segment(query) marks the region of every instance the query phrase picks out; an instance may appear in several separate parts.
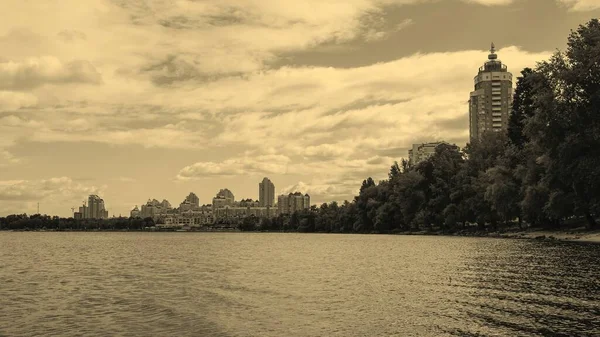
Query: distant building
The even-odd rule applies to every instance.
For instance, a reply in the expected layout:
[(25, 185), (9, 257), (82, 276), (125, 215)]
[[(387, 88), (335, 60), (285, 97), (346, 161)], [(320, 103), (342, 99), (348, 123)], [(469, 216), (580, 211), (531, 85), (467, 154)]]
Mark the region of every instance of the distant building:
[(138, 207), (137, 204), (130, 212), (130, 217), (134, 218), (141, 217), (141, 212)]
[(199, 208), (199, 199), (194, 193), (190, 193), (184, 200), (182, 203), (180, 203), (179, 209), (181, 213), (181, 211), (194, 210)]
[(79, 219), (104, 219), (108, 218), (108, 211), (105, 209), (104, 200), (97, 195), (89, 195), (87, 203), (79, 207), (79, 212), (74, 213), (74, 218)]
[(177, 213), (179, 214), (171, 214), (167, 215), (164, 219), (164, 227), (172, 227), (189, 226), (190, 228), (199, 227), (209, 226), (214, 223), (214, 219), (211, 205), (204, 205), (197, 208), (198, 209)]
[(307, 194), (302, 195), (299, 191), (294, 193), (290, 193), (287, 195), (282, 195), (278, 196), (278, 214), (291, 214), (297, 211), (310, 208), (310, 196)]
[(221, 189), (216, 195), (213, 199), (212, 202), (213, 210), (216, 208), (220, 208), (226, 206), (233, 206), (235, 201), (235, 199), (233, 193), (228, 189)]
[(171, 205), (166, 199), (160, 202), (156, 199), (148, 199), (147, 203), (141, 206), (140, 216), (143, 218), (152, 217), (156, 222), (156, 220), (169, 214), (173, 212)]
[(408, 151), (409, 161), (412, 165), (416, 165), (426, 160), (435, 154), (436, 149), (439, 145), (444, 144), (452, 146), (457, 146), (455, 145), (451, 145), (443, 140), (439, 142), (424, 143), (418, 144), (413, 144), (411, 149)]
[(261, 207), (273, 207), (275, 200), (275, 188), (273, 184), (266, 176), (260, 184), (259, 182), (259, 203)]
[(262, 207), (259, 201), (257, 201), (250, 199), (245, 199), (234, 203), (234, 206), (237, 207)]
[(242, 219), (246, 217), (252, 216), (261, 217), (274, 217), (278, 215), (278, 210), (274, 207), (254, 207), (230, 206), (229, 205), (219, 208), (215, 208), (213, 211), (214, 219), (215, 221), (224, 220), (237, 220)]
[(484, 133), (489, 131), (498, 132), (506, 132), (508, 125), (508, 119), (511, 111), (513, 95), (512, 82), (512, 75), (497, 57), (494, 44), (492, 43), (488, 60), (479, 70), (478, 75), (474, 77), (475, 90), (470, 93), (469, 106), (470, 142), (481, 139)]

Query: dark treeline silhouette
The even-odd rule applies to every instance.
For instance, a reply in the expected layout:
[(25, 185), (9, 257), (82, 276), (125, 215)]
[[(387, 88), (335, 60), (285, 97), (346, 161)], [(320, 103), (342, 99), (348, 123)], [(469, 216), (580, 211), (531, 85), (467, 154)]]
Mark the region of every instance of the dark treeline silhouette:
[(25, 214), (19, 214), (17, 215), (10, 215), (6, 217), (0, 217), (0, 229), (7, 230), (55, 230), (59, 231), (64, 230), (74, 231), (105, 230), (142, 230), (147, 227), (155, 226), (153, 218), (127, 218), (123, 217), (103, 219), (85, 219), (63, 218), (56, 216), (52, 216), (36, 214), (29, 216)]
[[(534, 69), (526, 68), (518, 79), (507, 133), (488, 133), (480, 140), (469, 144), (461, 151), (452, 146), (441, 144), (431, 158), (414, 166), (405, 161), (392, 165), (387, 179), (377, 183), (371, 178), (364, 180), (359, 193), (352, 202), (326, 204), (287, 216), (282, 215), (272, 219), (246, 218), (236, 224), (243, 231), (260, 230), (349, 233), (382, 233), (412, 231), (430, 231), (453, 232), (464, 230), (496, 230), (507, 225), (523, 228), (527, 226), (559, 228), (567, 221), (584, 220), (588, 229), (598, 228), (596, 218), (600, 209), (600, 22), (594, 19), (570, 33), (566, 52), (557, 51), (549, 60), (538, 63)], [(14, 215), (0, 219), (1, 229), (45, 228), (49, 229), (98, 230), (136, 230), (154, 225), (152, 219), (135, 219), (79, 220), (39, 216)]]

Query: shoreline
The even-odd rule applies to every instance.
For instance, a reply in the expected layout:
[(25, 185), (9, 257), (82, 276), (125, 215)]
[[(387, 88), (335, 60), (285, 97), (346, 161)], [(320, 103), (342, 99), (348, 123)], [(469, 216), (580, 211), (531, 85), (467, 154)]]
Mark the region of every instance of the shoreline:
[(169, 231), (162, 230), (158, 231), (152, 230), (38, 230), (10, 230), (2, 229), (0, 232), (117, 232), (121, 233), (128, 232), (157, 233), (291, 233), (314, 234), (359, 234), (376, 235), (435, 236), (458, 237), (470, 237), (493, 238), (547, 241), (557, 241), (587, 243), (600, 244), (600, 229), (593, 230), (589, 231), (581, 228), (567, 229), (557, 229), (529, 228), (531, 229), (498, 231), (494, 232), (478, 231), (462, 231), (451, 233), (452, 232), (434, 231), (400, 232), (390, 233), (338, 233), (316, 232), (280, 231), (248, 231), (215, 229), (211, 230)]
[(425, 231), (408, 233), (395, 233), (395, 235), (413, 235), (436, 236), (480, 237), (527, 240), (548, 241), (553, 241), (574, 242), (600, 244), (600, 229), (592, 230), (586, 230), (581, 228), (569, 229), (555, 229), (531, 228), (521, 230), (486, 232), (481, 231), (475, 232), (458, 232), (454, 233), (432, 232)]

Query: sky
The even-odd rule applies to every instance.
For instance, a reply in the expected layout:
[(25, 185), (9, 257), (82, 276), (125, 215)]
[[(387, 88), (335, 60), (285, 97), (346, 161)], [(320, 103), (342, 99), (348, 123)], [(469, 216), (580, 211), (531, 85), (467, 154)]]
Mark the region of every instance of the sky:
[(42, 214), (66, 216), (93, 192), (102, 196), (110, 215), (128, 215), (133, 206), (145, 203), (150, 198), (167, 199), (176, 207), (190, 191), (196, 193), (204, 205), (222, 188), (229, 188), (237, 199), (258, 199), (258, 183), (266, 176), (273, 181), (277, 194), (297, 191), (310, 194), (312, 203), (351, 200), (365, 178), (385, 179), (392, 163), (406, 157), (410, 144), (443, 140), (462, 146), (468, 141), (468, 100), (478, 68), (486, 61), (491, 41), (495, 42), (499, 57), (513, 74), (548, 58), (557, 49), (564, 50), (570, 30), (600, 15), (600, 0), (104, 0), (1, 0), (0, 14), (0, 216), (16, 213), (35, 214), (38, 202)]

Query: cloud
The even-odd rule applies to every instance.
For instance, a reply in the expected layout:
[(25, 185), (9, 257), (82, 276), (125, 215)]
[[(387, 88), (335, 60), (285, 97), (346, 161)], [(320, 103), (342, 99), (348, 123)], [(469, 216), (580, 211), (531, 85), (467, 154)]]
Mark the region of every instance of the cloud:
[(287, 194), (296, 192), (300, 192), (304, 194), (308, 194), (311, 198), (311, 204), (320, 204), (325, 202), (346, 200), (351, 201), (359, 190), (360, 188), (360, 182), (353, 181), (351, 182), (340, 181), (327, 183), (307, 183), (300, 181), (298, 183), (284, 187), (280, 192), (280, 194)]
[(72, 206), (80, 205), (82, 200), (86, 198), (88, 194), (102, 194), (106, 186), (97, 187), (82, 184), (68, 177), (52, 177), (54, 178), (35, 180), (8, 180), (0, 181), (0, 214), (29, 213), (35, 213), (38, 201), (40, 204), (40, 213), (59, 214), (64, 216), (71, 215), (70, 208)]
[(0, 149), (0, 167), (6, 166), (19, 163), (21, 160), (17, 158), (11, 153), (9, 151)]
[(227, 159), (221, 162), (214, 162), (210, 161), (204, 162), (198, 162), (185, 167), (178, 172), (177, 179), (182, 180), (209, 178), (217, 176), (233, 176), (240, 175), (247, 176), (252, 175), (275, 174), (285, 174), (291, 159), (284, 155), (267, 154), (251, 157)]
[(23, 107), (32, 107), (38, 104), (38, 98), (34, 95), (30, 93), (8, 91), (0, 90), (0, 111), (6, 111), (17, 110)]
[(54, 178), (35, 180), (6, 180), (0, 181), (0, 214), (17, 214), (26, 212), (32, 214), (36, 212), (38, 201), (40, 205), (40, 213), (45, 213), (54, 215), (71, 216), (71, 206), (81, 205), (81, 200), (86, 199), (89, 194), (97, 194), (102, 195), (106, 186), (99, 186), (99, 187), (82, 184), (68, 177), (54, 177)]
[(0, 63), (0, 89), (21, 90), (31, 89), (46, 84), (83, 83), (98, 84), (102, 82), (101, 76), (95, 68), (90, 62), (82, 60), (71, 61), (66, 63), (52, 56), (45, 56), (36, 58), (29, 58), (23, 61), (8, 61)]
[(7, 201), (15, 200), (28, 201), (48, 199), (69, 199), (85, 197), (88, 194), (101, 192), (101, 189), (94, 186), (87, 186), (79, 183), (68, 177), (53, 177), (53, 178), (38, 180), (10, 180), (0, 181), (0, 201)]
[(117, 181), (125, 183), (129, 183), (136, 182), (137, 180), (137, 179), (129, 177), (125, 177), (121, 176), (116, 179)]
[(508, 5), (512, 4), (515, 0), (462, 0), (463, 2), (472, 3), (488, 6), (499, 6)]
[(570, 10), (575, 11), (591, 11), (600, 8), (600, 2), (596, 0), (557, 0), (569, 7)]
[(84, 33), (80, 31), (76, 30), (63, 30), (56, 34), (62, 39), (67, 41), (86, 40), (88, 36)]

